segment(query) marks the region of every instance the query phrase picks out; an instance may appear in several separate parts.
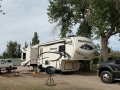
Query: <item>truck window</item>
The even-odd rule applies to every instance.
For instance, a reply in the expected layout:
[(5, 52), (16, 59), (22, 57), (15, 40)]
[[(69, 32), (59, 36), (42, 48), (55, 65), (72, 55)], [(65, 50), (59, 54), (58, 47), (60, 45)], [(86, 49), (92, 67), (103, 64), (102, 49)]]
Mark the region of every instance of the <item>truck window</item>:
[(4, 63), (6, 63), (6, 60), (4, 60)]
[(23, 53), (23, 59), (26, 59), (26, 53)]
[(4, 64), (5, 62), (5, 60), (1, 60), (1, 64)]
[(7, 60), (8, 64), (9, 63), (13, 62), (11, 60)]

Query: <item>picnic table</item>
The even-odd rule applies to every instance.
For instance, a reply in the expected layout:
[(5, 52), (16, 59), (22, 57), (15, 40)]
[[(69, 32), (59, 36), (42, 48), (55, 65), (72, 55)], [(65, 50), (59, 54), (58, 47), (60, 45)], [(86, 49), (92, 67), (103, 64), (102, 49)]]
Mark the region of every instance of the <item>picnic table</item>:
[(12, 75), (19, 75), (19, 71), (16, 71), (17, 67), (8, 67), (6, 68), (7, 72), (8, 73)]
[(13, 69), (14, 71), (18, 68), (16, 67), (8, 67), (5, 69), (9, 72), (11, 72)]

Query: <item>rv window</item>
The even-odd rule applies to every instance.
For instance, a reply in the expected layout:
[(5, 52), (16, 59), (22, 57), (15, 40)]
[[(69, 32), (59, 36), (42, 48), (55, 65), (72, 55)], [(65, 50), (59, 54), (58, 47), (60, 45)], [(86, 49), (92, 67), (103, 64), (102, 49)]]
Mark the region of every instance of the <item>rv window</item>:
[(26, 53), (23, 53), (23, 59), (26, 59)]
[(49, 60), (45, 61), (45, 65), (49, 65), (49, 61), (47, 61)]
[(61, 52), (65, 51), (65, 45), (61, 45), (60, 47), (59, 45), (59, 52)]

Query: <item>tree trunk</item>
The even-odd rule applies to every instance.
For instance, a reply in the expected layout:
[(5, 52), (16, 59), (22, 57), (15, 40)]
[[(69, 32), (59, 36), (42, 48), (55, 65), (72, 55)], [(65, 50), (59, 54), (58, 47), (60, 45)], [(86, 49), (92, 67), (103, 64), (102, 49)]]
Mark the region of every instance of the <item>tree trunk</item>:
[(103, 61), (107, 61), (108, 55), (108, 49), (107, 42), (108, 44), (108, 39), (104, 38), (102, 38), (101, 43), (102, 49), (102, 53), (101, 51)]

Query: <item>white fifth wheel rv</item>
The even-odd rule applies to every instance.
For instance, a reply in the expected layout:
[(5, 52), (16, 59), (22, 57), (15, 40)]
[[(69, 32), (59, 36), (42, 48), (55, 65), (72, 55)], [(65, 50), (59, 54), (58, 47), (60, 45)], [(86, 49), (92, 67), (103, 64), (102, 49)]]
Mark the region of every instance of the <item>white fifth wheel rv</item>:
[(62, 72), (75, 71), (79, 70), (80, 66), (80, 60), (91, 60), (93, 56), (95, 51), (95, 47), (91, 39), (90, 39), (83, 37), (66, 37), (68, 38), (63, 38), (59, 40), (50, 41), (45, 43), (42, 43), (38, 45), (33, 46), (29, 48), (23, 49), (22, 52), (21, 57), (22, 63), (21, 61), (21, 66), (25, 66), (28, 65), (33, 66), (33, 69), (41, 70), (43, 68), (47, 68), (45, 67), (51, 66), (55, 67), (57, 70), (61, 70)]

